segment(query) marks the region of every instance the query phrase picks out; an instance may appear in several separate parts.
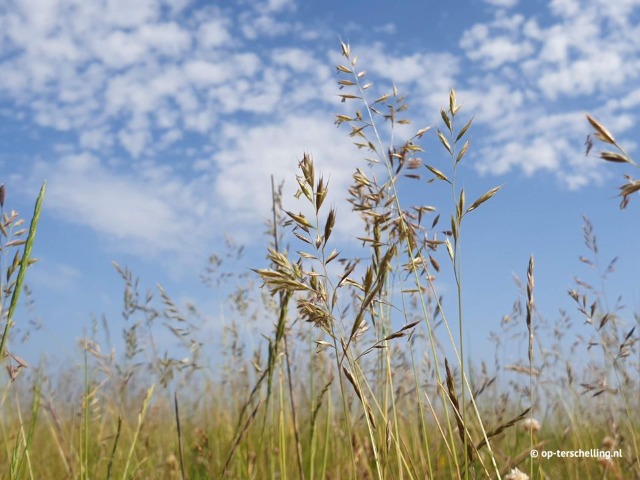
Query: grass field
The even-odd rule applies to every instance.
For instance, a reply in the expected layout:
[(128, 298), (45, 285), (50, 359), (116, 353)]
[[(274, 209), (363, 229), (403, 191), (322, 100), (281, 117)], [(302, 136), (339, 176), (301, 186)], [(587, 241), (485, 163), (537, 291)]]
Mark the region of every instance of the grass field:
[[(5, 206), (5, 186), (1, 186), (1, 356), (6, 372), (0, 392), (0, 477), (8, 479), (170, 478), (299, 479), (448, 479), (452, 478), (555, 479), (640, 479), (640, 370), (636, 313), (632, 318), (607, 304), (601, 291), (579, 280), (570, 292), (585, 335), (567, 340), (569, 317), (551, 322), (536, 313), (534, 256), (513, 268), (527, 274), (519, 284), (521, 297), (497, 328), (495, 364), (476, 363), (466, 355), (463, 291), (474, 286), (463, 284), (462, 242), (467, 215), (482, 215), (483, 204), (499, 196), (499, 186), (476, 198), (466, 199), (457, 168), (466, 158), (472, 121), (460, 122), (461, 108), (452, 89), (441, 114), (442, 122), (432, 130), (422, 128), (401, 145), (394, 145), (389, 132), (408, 123), (405, 101), (395, 89), (384, 95), (369, 95), (370, 85), (347, 44), (342, 44), (343, 63), (337, 67), (342, 100), (354, 110), (336, 117), (363, 153), (364, 163), (355, 163), (349, 202), (362, 221), (362, 234), (353, 242), (358, 258), (343, 257), (333, 242), (337, 212), (324, 203), (330, 185), (305, 153), (296, 173), (299, 211), (282, 210), (282, 191), (272, 180), (273, 215), (268, 224), (268, 266), (247, 273), (220, 273), (223, 256), (211, 256), (207, 282), (241, 286), (229, 296), (233, 316), (227, 319), (218, 363), (206, 364), (208, 346), (200, 342), (196, 307), (181, 308), (161, 287), (152, 295), (140, 292), (137, 278), (127, 268), (115, 265), (124, 283), (125, 351), (111, 352), (101, 344), (98, 320), (83, 343), (79, 364), (59, 373), (26, 366), (11, 342), (15, 314), (30, 259), (45, 188), (40, 192), (30, 226)], [(435, 207), (403, 204), (400, 183), (426, 177), (451, 187), (451, 203)], [(588, 117), (594, 132), (588, 145), (610, 149), (596, 153), (604, 160), (636, 166), (603, 125)], [(602, 266), (595, 233), (585, 217), (584, 236), (589, 255), (581, 258), (605, 282), (614, 265)], [(422, 158), (421, 139), (434, 134), (451, 161), (448, 170), (436, 168)], [(184, 360), (156, 349), (157, 330), (170, 331), (189, 355)], [(252, 339), (260, 348), (248, 352), (240, 325), (273, 324), (268, 337)], [(447, 268), (456, 286), (445, 306), (435, 280)], [(522, 352), (518, 364), (502, 364), (498, 353), (505, 344)], [(619, 192), (625, 208), (640, 184), (629, 176)], [(464, 262), (473, 262), (473, 246), (465, 244)], [(250, 279), (263, 284), (260, 292)]]

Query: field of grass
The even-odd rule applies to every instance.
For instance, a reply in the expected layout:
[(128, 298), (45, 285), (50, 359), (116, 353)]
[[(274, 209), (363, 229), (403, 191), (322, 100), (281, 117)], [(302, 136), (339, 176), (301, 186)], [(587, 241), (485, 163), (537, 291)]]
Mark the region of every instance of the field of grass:
[[(205, 280), (214, 286), (239, 285), (229, 297), (233, 316), (226, 320), (219, 362), (207, 364), (209, 346), (199, 341), (199, 313), (194, 306), (179, 307), (161, 287), (154, 293), (140, 293), (138, 279), (126, 268), (115, 265), (124, 283), (125, 352), (109, 351), (98, 332), (108, 328), (95, 321), (78, 364), (58, 373), (26, 366), (13, 347), (12, 328), (33, 245), (45, 188), (41, 190), (29, 228), (16, 213), (5, 208), (5, 186), (0, 187), (2, 215), (0, 300), (2, 337), (0, 356), (7, 373), (0, 385), (0, 479), (208, 479), (434, 479), (467, 478), (538, 479), (640, 479), (640, 369), (637, 325), (640, 318), (608, 306), (601, 291), (579, 280), (569, 293), (587, 333), (577, 340), (564, 338), (571, 321), (568, 316), (552, 322), (536, 314), (535, 258), (523, 259), (520, 299), (498, 327), (494, 365), (471, 361), (465, 352), (465, 327), (463, 262), (473, 262), (473, 249), (462, 242), (467, 215), (481, 215), (483, 204), (499, 194), (499, 186), (476, 198), (466, 199), (457, 167), (466, 160), (472, 120), (460, 121), (462, 108), (452, 88), (439, 127), (418, 129), (413, 137), (398, 145), (392, 140), (395, 127), (408, 124), (405, 101), (395, 89), (384, 95), (369, 95), (371, 87), (347, 44), (342, 44), (343, 63), (337, 67), (342, 102), (353, 106), (352, 113), (335, 116), (366, 157), (354, 164), (353, 183), (346, 195), (362, 221), (362, 234), (352, 240), (357, 257), (342, 256), (333, 240), (337, 212), (324, 203), (330, 187), (306, 153), (296, 173), (299, 211), (282, 210), (282, 190), (272, 181), (273, 214), (268, 223), (268, 266), (246, 274), (223, 272), (224, 256), (211, 256)], [(401, 185), (425, 177), (451, 189), (450, 205), (404, 205)], [(603, 125), (588, 117), (594, 132), (587, 146), (606, 146), (597, 154), (605, 161), (636, 166)], [(591, 257), (581, 257), (605, 283), (614, 266), (602, 267), (594, 229), (585, 217), (584, 238)], [(451, 161), (448, 169), (435, 168), (422, 158), (421, 140), (434, 134)], [(170, 331), (188, 355), (183, 359), (156, 348), (158, 331)], [(239, 325), (273, 324), (268, 336), (252, 339), (259, 348), (250, 352)], [(456, 286), (446, 306), (434, 280), (448, 268)], [(501, 364), (498, 353), (507, 344), (523, 353), (518, 364)], [(620, 191), (623, 209), (640, 186), (630, 175)], [(231, 256), (242, 249), (229, 243)]]

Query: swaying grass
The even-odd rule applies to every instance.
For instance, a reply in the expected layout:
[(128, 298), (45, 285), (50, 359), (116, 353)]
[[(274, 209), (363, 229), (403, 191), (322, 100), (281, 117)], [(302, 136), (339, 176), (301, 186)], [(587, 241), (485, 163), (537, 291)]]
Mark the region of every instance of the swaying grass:
[[(13, 322), (13, 318), (16, 310), (24, 281), (27, 268), (34, 262), (31, 258), (31, 253), (36, 233), (41, 210), (42, 203), (46, 189), (46, 182), (42, 186), (36, 201), (34, 212), (26, 240), (22, 240), (17, 238), (23, 235), (24, 231), (22, 230), (12, 233), (15, 238), (8, 240), (9, 235), (6, 231), (11, 228), (20, 226), (21, 222), (17, 220), (17, 216), (13, 211), (10, 217), (4, 217), (4, 204), (5, 188), (3, 183), (0, 187), (2, 189), (0, 206), (3, 215), (2, 222), (2, 237), (8, 241), (2, 245), (2, 253), (8, 248), (12, 247), (14, 248), (24, 244), (24, 250), (21, 257), (17, 250), (12, 263), (7, 270), (7, 283), (12, 276), (16, 268), (18, 268), (18, 273), (15, 283), (10, 283), (2, 289), (2, 305), (7, 297), (11, 298), (0, 345), (0, 360), (5, 357), (7, 343)], [(4, 319), (4, 308), (3, 311), (3, 321)]]
[[(89, 338), (82, 339), (83, 365), (55, 375), (42, 368), (17, 378), (26, 363), (9, 351), (14, 314), (31, 253), (44, 193), (40, 192), (26, 241), (17, 213), (4, 214), (5, 188), (0, 187), (2, 214), (1, 263), (15, 250), (12, 262), (2, 265), (1, 305), (4, 328), (0, 353), (10, 375), (0, 397), (0, 478), (52, 479), (128, 478), (347, 479), (605, 478), (622, 479), (640, 477), (639, 410), (638, 314), (629, 322), (621, 308), (609, 305), (604, 287), (616, 261), (601, 269), (594, 227), (585, 217), (584, 234), (588, 253), (579, 260), (594, 269), (600, 289), (581, 279), (569, 293), (584, 324), (581, 338), (567, 339), (572, 323), (568, 314), (552, 322), (538, 314), (534, 299), (534, 256), (529, 259), (526, 282), (515, 281), (522, 296), (492, 334), (497, 346), (494, 366), (467, 358), (464, 340), (469, 317), (463, 307), (465, 262), (473, 261), (474, 247), (465, 243), (465, 219), (498, 194), (499, 185), (468, 202), (460, 165), (472, 151), (469, 133), (473, 123), (451, 89), (440, 127), (419, 129), (405, 141), (396, 140), (406, 130), (408, 106), (396, 88), (377, 95), (347, 44), (341, 43), (343, 64), (337, 66), (340, 99), (351, 109), (336, 116), (366, 160), (354, 163), (348, 202), (361, 220), (361, 233), (350, 242), (336, 241), (336, 224), (344, 213), (326, 204), (330, 186), (307, 153), (303, 155), (296, 178), (298, 209), (283, 210), (282, 188), (271, 182), (273, 206), (268, 226), (267, 265), (254, 270), (251, 277), (233, 266), (243, 249), (227, 239), (228, 255), (212, 255), (202, 280), (213, 288), (237, 285), (228, 298), (232, 317), (226, 321), (221, 345), (206, 345), (202, 338), (203, 315), (193, 306), (179, 307), (161, 287), (141, 294), (140, 281), (128, 269), (114, 265), (124, 284), (124, 353), (107, 352), (110, 334), (107, 323), (94, 320)], [(595, 139), (619, 150), (598, 153), (605, 160), (636, 166), (605, 127), (589, 116)], [(274, 327), (254, 352), (247, 352), (239, 324), (257, 331), (269, 321)], [(422, 141), (433, 132), (450, 164), (446, 166), (425, 157)], [(406, 205), (403, 192), (409, 182), (421, 182), (425, 204)], [(523, 356), (515, 365), (498, 361), (504, 341), (522, 348)], [(155, 341), (159, 329), (167, 329), (179, 342), (174, 352), (162, 352)], [(451, 302), (440, 294), (438, 279), (447, 269), (457, 286)], [(442, 185), (452, 192), (450, 204), (432, 206), (430, 192)], [(640, 186), (629, 176), (621, 191), (623, 209)], [(590, 452), (591, 457), (532, 457), (531, 452)], [(206, 349), (220, 347), (215, 364), (207, 364)], [(28, 420), (21, 415), (24, 406), (31, 405)], [(253, 288), (256, 278), (264, 289)]]

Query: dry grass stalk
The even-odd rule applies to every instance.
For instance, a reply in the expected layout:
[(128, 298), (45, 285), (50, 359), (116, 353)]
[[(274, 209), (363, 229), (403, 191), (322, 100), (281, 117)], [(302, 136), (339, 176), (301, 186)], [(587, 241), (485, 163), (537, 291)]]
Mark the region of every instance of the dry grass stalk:
[(448, 396), (452, 406), (453, 406), (454, 410), (458, 433), (462, 444), (466, 447), (466, 454), (470, 463), (472, 463), (474, 459), (474, 450), (477, 455), (477, 448), (474, 447), (470, 433), (465, 425), (457, 395), (455, 389), (454, 379), (449, 366), (448, 360), (445, 357), (446, 383)]
[[(638, 164), (625, 151), (618, 143), (606, 127), (590, 115), (586, 115), (587, 120), (595, 130), (595, 133), (587, 137), (585, 154), (588, 156), (594, 144), (591, 136), (604, 143), (614, 146), (619, 152), (601, 151), (598, 154), (599, 158), (608, 162), (627, 164), (639, 168)], [(623, 209), (627, 207), (632, 194), (640, 191), (640, 180), (636, 180), (629, 175), (625, 174), (627, 182), (621, 186), (619, 194), (622, 198), (619, 208)]]

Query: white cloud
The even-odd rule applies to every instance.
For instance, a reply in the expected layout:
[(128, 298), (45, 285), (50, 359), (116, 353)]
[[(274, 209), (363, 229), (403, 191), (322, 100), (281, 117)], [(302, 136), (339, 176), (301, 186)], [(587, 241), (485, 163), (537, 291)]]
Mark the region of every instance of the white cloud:
[(481, 173), (491, 173), (499, 175), (509, 172), (513, 166), (519, 165), (528, 176), (540, 170), (547, 170), (552, 171), (558, 167), (558, 153), (550, 142), (545, 142), (538, 138), (535, 143), (531, 144), (514, 141), (505, 143), (502, 147), (497, 155), (478, 164), (478, 168)]
[(233, 72), (228, 67), (226, 68), (222, 65), (201, 60), (188, 61), (185, 66), (185, 73), (188, 79), (195, 84), (200, 85), (219, 84), (224, 82), (233, 77)]
[(490, 69), (494, 69), (501, 66), (506, 63), (520, 61), (532, 52), (532, 47), (529, 43), (521, 44), (514, 43), (510, 38), (505, 36), (488, 39), (479, 39), (472, 30), (471, 35), (465, 35), (462, 40), (461, 45), (463, 48), (468, 49), (467, 55), (471, 60), (483, 62), (484, 67)]
[(80, 146), (85, 149), (94, 150), (109, 150), (113, 145), (113, 139), (104, 128), (98, 128), (96, 129), (89, 129), (80, 133), (79, 140)]
[(438, 79), (442, 78), (451, 79), (454, 74), (458, 72), (458, 65), (457, 60), (453, 55), (446, 53), (419, 52), (404, 54), (386, 51), (381, 44), (378, 43), (371, 47), (353, 47), (358, 52), (363, 68), (385, 78), (397, 83), (403, 83), (420, 82), (430, 77), (437, 80), (428, 80), (434, 83), (440, 83)]
[[(84, 147), (97, 148), (119, 144), (135, 157), (156, 152), (151, 148), (154, 138), (177, 126), (203, 134), (210, 134), (215, 126), (221, 104), (225, 105), (227, 115), (235, 112), (234, 108), (268, 114), (277, 104), (281, 93), (268, 78), (261, 80), (261, 60), (243, 41), (233, 40), (232, 29), (241, 26), (240, 16), (252, 17), (254, 37), (276, 35), (273, 25), (285, 33), (287, 25), (274, 17), (279, 12), (294, 8), (290, 1), (277, 1), (252, 5), (253, 12), (240, 13), (212, 7), (201, 8), (189, 19), (175, 17), (188, 3), (183, 1), (143, 0), (134, 3), (112, 0), (79, 3), (73, 0), (42, 2), (31, 0), (10, 5), (0, 16), (0, 24), (4, 26), (0, 48), (13, 53), (0, 61), (4, 74), (0, 79), (0, 95), (7, 94), (21, 107), (31, 111), (38, 125), (78, 133)], [(251, 97), (238, 103), (230, 103), (209, 87), (234, 82), (254, 86), (247, 92)], [(98, 141), (94, 134), (100, 130), (102, 139)]]
[(552, 12), (558, 15), (567, 16), (575, 16), (579, 14), (580, 10), (580, 2), (577, 0), (551, 0), (550, 4), (550, 8)]
[(118, 135), (118, 139), (123, 147), (131, 154), (133, 158), (138, 158), (145, 150), (150, 143), (152, 139), (151, 135), (145, 129), (135, 130), (129, 130), (121, 130)]
[(197, 37), (201, 47), (205, 49), (209, 49), (219, 47), (229, 43), (232, 39), (229, 29), (229, 21), (223, 18), (214, 18), (201, 24), (198, 30)]
[(568, 61), (570, 44), (572, 40), (571, 36), (563, 26), (559, 25), (555, 25), (547, 30), (544, 35), (536, 28), (536, 34), (537, 38), (544, 37), (543, 44), (541, 48), (540, 56), (550, 63), (563, 63)]
[[(273, 173), (277, 181), (284, 180), (288, 183), (288, 194), (294, 194), (293, 179), (303, 153), (308, 152), (313, 156), (318, 171), (324, 171), (326, 178), (330, 177), (331, 189), (335, 195), (339, 192), (344, 193), (357, 160), (350, 163), (354, 156), (354, 151), (344, 131), (335, 128), (328, 116), (304, 116), (292, 115), (280, 122), (247, 129), (240, 127), (226, 130), (228, 146), (214, 156), (220, 170), (216, 180), (216, 192), (222, 205), (239, 213), (242, 218), (252, 217), (253, 221), (259, 220), (267, 214), (270, 203), (270, 177)], [(256, 211), (255, 205), (260, 205), (262, 211)]]
[(145, 61), (152, 53), (161, 58), (166, 57), (177, 57), (185, 53), (192, 43), (192, 35), (174, 22), (163, 23), (143, 24), (132, 31), (115, 30), (107, 33), (103, 36), (97, 35), (92, 36), (92, 54), (109, 67), (119, 69)]
[[(375, 75), (376, 81), (373, 89), (380, 94), (391, 91), (391, 87), (395, 84), (400, 87), (401, 94), (409, 94), (409, 103), (417, 108), (411, 110), (414, 114), (425, 118), (413, 118), (417, 121), (433, 120), (443, 101), (447, 98), (449, 89), (456, 84), (455, 78), (460, 72), (459, 59), (452, 54), (444, 52), (411, 52), (403, 54), (385, 50), (381, 44), (377, 43), (372, 46), (354, 46), (352, 50), (358, 52), (359, 58), (358, 62), (367, 71)], [(335, 63), (342, 61), (336, 58)]]
[[(638, 27), (629, 23), (627, 17), (640, 3), (636, 0), (631, 0), (613, 10), (602, 0), (579, 2), (568, 0), (554, 0), (549, 5), (548, 18), (538, 14), (530, 19), (519, 13), (497, 12), (492, 20), (475, 25), (465, 32), (460, 43), (468, 58), (486, 72), (469, 74), (462, 81), (466, 88), (461, 89), (469, 111), (476, 113), (476, 124), (486, 126), (490, 131), (479, 140), (480, 159), (476, 166), (481, 173), (503, 174), (516, 169), (528, 175), (541, 171), (549, 172), (570, 188), (579, 188), (589, 183), (601, 181), (603, 177), (601, 164), (583, 156), (583, 142), (588, 131), (583, 111), (599, 112), (606, 119), (625, 117), (629, 123), (616, 122), (622, 134), (635, 120), (632, 86), (640, 75)], [(628, 103), (611, 101), (617, 97), (631, 99)]]
[[(329, 182), (330, 194), (325, 205), (336, 205), (340, 212), (336, 228), (337, 235), (359, 231), (359, 223), (346, 204), (346, 192), (355, 166), (367, 167), (343, 130), (335, 128), (328, 115), (312, 116), (293, 115), (280, 122), (248, 128), (241, 125), (225, 128), (225, 146), (210, 159), (201, 159), (192, 165), (199, 173), (193, 180), (181, 175), (179, 168), (149, 160), (140, 161), (129, 169), (118, 162), (110, 165), (89, 153), (65, 153), (56, 161), (37, 161), (30, 182), (43, 178), (48, 180), (47, 210), (69, 223), (87, 226), (98, 232), (106, 245), (150, 259), (166, 252), (179, 256), (182, 263), (191, 264), (206, 255), (209, 243), (223, 232), (230, 232), (249, 244), (259, 239), (254, 232), (269, 214), (271, 202), (270, 179), (272, 173), (278, 183), (285, 179), (285, 205), (292, 210), (306, 210), (305, 203), (293, 200), (298, 162), (306, 151), (313, 157), (318, 175), (322, 174)], [(160, 141), (179, 141), (181, 131), (175, 130)]]
[(518, 0), (484, 0), (487, 4), (498, 7), (511, 8), (518, 4)]
[(206, 182), (201, 179), (190, 181), (185, 180), (174, 174), (173, 169), (152, 163), (143, 164), (137, 173), (119, 173), (107, 166), (96, 157), (87, 153), (62, 156), (57, 162), (38, 162), (35, 167), (37, 178), (48, 178), (47, 207), (67, 222), (88, 226), (105, 236), (112, 244), (146, 257), (151, 257), (162, 252), (190, 252), (195, 255), (203, 254), (203, 240), (210, 232), (197, 225), (208, 224), (201, 221), (206, 214), (215, 217), (215, 208), (208, 212), (204, 207), (206, 200)]
[(148, 25), (143, 25), (139, 30), (140, 39), (151, 49), (164, 56), (173, 57), (177, 57), (183, 54), (190, 48), (192, 40), (191, 35), (184, 29), (179, 26), (174, 22), (160, 23)]
[(252, 13), (245, 13), (240, 20), (242, 25), (241, 30), (244, 36), (250, 40), (254, 40), (261, 36), (270, 36), (275, 37), (286, 33), (291, 30), (292, 25), (288, 22), (280, 21), (268, 14), (265, 14), (257, 16)]
[(160, 138), (158, 144), (158, 149), (162, 150), (178, 141), (184, 137), (183, 132), (178, 129), (173, 129), (165, 132)]
[(160, 3), (154, 0), (139, 0), (135, 2), (131, 2), (127, 0), (107, 0), (105, 7), (107, 8), (102, 12), (107, 23), (120, 27), (135, 27), (142, 23), (154, 20), (158, 18), (160, 7)]
[(280, 65), (285, 66), (297, 72), (307, 72), (310, 70), (315, 68), (318, 62), (309, 52), (299, 48), (287, 48), (277, 50), (272, 54), (272, 58), (276, 65)]
[(354, 234), (362, 235), (362, 224), (347, 202), (347, 191), (355, 168), (359, 167), (370, 175), (374, 175), (363, 158), (365, 154), (353, 146), (344, 129), (334, 127), (328, 115), (318, 115), (292, 115), (279, 122), (248, 129), (238, 126), (227, 127), (224, 133), (228, 143), (223, 150), (214, 155), (217, 173), (215, 183), (216, 203), (224, 212), (233, 212), (233, 216), (225, 214), (222, 223), (239, 238), (249, 242), (255, 240), (255, 225), (268, 217), (271, 207), (271, 174), (276, 183), (285, 182), (283, 204), (285, 209), (305, 213), (309, 218), (313, 218), (313, 213), (306, 199), (296, 200), (292, 196), (298, 188), (294, 177), (300, 173), (297, 167), (305, 152), (313, 158), (317, 177), (322, 175), (329, 188), (329, 193), (325, 203), (322, 221), (327, 214), (329, 206), (335, 206), (338, 211), (334, 239), (352, 238)]
[[(330, 33), (311, 29), (280, 14), (296, 9), (293, 0), (245, 1), (243, 11), (215, 7), (193, 8), (194, 12), (181, 16), (188, 2), (161, 0), (98, 0), (94, 2), (30, 0), (10, 3), (0, 14), (0, 54), (0, 68), (0, 96), (37, 124), (75, 136), (75, 149), (60, 153), (61, 159), (38, 162), (31, 175), (50, 178), (49, 206), (68, 221), (87, 225), (124, 248), (149, 253), (185, 250), (202, 252), (215, 232), (260, 223), (270, 206), (270, 174), (292, 181), (297, 162), (307, 150), (330, 180), (335, 203), (340, 206), (358, 156), (341, 130), (332, 125), (331, 112), (344, 107), (336, 103), (334, 56), (289, 41), (271, 49), (268, 45), (276, 35), (316, 38)], [(633, 125), (640, 98), (635, 87), (640, 73), (640, 28), (626, 19), (640, 1), (624, 0), (612, 7), (602, 0), (580, 3), (556, 0), (549, 3), (549, 17), (535, 18), (516, 12), (516, 0), (487, 0), (497, 8), (492, 20), (474, 25), (462, 35), (459, 45), (467, 59), (445, 52), (388, 50), (378, 43), (353, 46), (374, 85), (371, 91), (387, 91), (395, 82), (408, 97), (418, 121), (436, 119), (450, 87), (455, 86), (468, 113), (474, 113), (483, 135), (473, 141), (478, 153), (477, 169), (484, 174), (503, 174), (515, 170), (527, 175), (545, 171), (574, 189), (599, 179), (599, 172), (581, 150), (586, 130), (581, 109), (591, 108), (623, 131)], [(173, 158), (185, 158), (188, 163), (169, 166)], [(473, 68), (461, 72), (464, 61)]]
[[(624, 71), (625, 69), (624, 62), (614, 51), (605, 56), (594, 55), (595, 58), (585, 58), (571, 62), (562, 69), (556, 70), (549, 69), (543, 72), (538, 81), (538, 85), (543, 94), (550, 99), (555, 99), (560, 95), (569, 96), (591, 95), (598, 91), (602, 91), (622, 85), (625, 79)], [(616, 71), (621, 73), (618, 75), (611, 75)]]
[(142, 59), (147, 52), (147, 46), (132, 35), (121, 31), (115, 31), (109, 34), (104, 38), (97, 40), (95, 46), (95, 52), (97, 56), (106, 66), (114, 68), (121, 68), (135, 63)]
[(286, 9), (295, 9), (295, 0), (268, 0), (268, 10), (274, 12), (280, 11)]
[(507, 63), (517, 62), (529, 56), (533, 51), (533, 47), (528, 40), (521, 38), (519, 33), (524, 20), (524, 16), (516, 14), (510, 17), (499, 15), (491, 24), (477, 24), (464, 32), (460, 41), (460, 47), (465, 51), (468, 58), (481, 64), (483, 68), (495, 69)]

